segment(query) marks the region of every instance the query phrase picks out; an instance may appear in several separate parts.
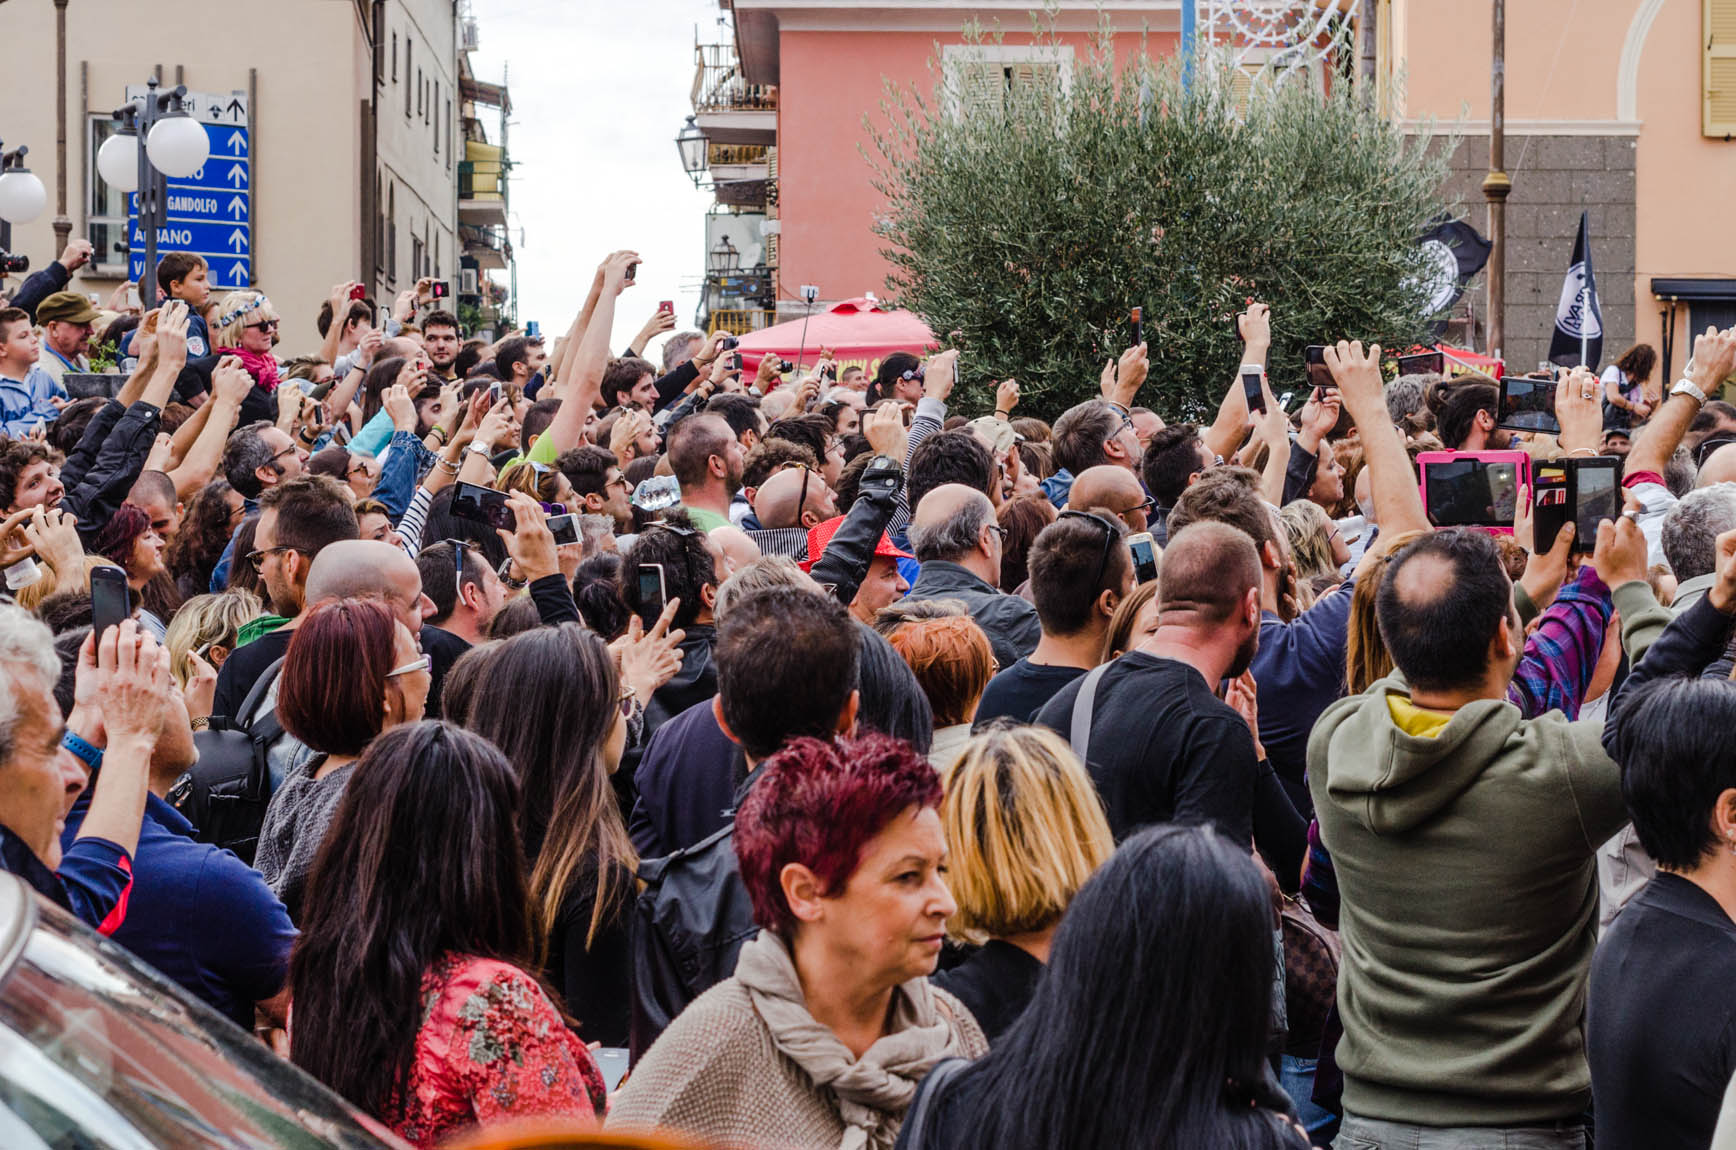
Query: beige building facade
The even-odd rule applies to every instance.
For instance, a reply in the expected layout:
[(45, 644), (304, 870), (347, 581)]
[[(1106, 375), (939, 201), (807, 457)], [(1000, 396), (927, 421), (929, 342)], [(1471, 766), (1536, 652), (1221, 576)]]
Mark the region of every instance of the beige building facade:
[(30, 166), (49, 190), (49, 207), (37, 220), (13, 228), (12, 247), (40, 267), (58, 254), (55, 221), (61, 179), (71, 235), (91, 238), (97, 257), (70, 287), (105, 294), (127, 276), (126, 196), (109, 188), (97, 173), (95, 155), (127, 90), (156, 75), (165, 89), (178, 83), (199, 92), (245, 94), (248, 109), (251, 277), (282, 314), (280, 355), (307, 353), (318, 347), (315, 317), (335, 281), (360, 279), (382, 305), (425, 275), (460, 283), (464, 251), (459, 229), (459, 180), (465, 145), (460, 57), (476, 31), (456, 0), (240, 0), (215, 8), (141, 4), (133, 0), (73, 0), (66, 9), (64, 167), (58, 162), (55, 85), (57, 60), (56, 6), (48, 0), (0, 1), (0, 41), (7, 61), (0, 71), (0, 136), (9, 148), (28, 144)]

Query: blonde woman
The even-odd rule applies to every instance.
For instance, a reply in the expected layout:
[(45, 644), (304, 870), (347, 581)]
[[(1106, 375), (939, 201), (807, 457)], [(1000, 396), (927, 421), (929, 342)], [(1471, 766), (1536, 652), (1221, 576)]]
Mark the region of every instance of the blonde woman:
[(212, 339), (222, 355), (238, 357), (256, 385), (243, 402), (240, 424), (262, 419), (275, 421), (277, 413), (274, 395), (279, 383), (279, 367), (272, 353), (278, 337), (279, 317), (270, 300), (261, 292), (241, 289), (225, 296), (212, 331)]
[(967, 1005), (991, 1043), (1019, 1016), (1031, 998), (1048, 957), (1053, 936), (1074, 894), (1114, 850), (1113, 839), (1093, 783), (1067, 743), (1048, 728), (996, 724), (971, 739), (943, 777), (945, 797), (941, 814), (950, 854), (948, 884), (958, 908), (947, 924), (952, 938), (979, 947), (963, 964), (931, 980)]
[(1282, 508), (1279, 518), (1286, 535), (1299, 580), (1307, 584), (1324, 576), (1336, 582), (1340, 570), (1350, 559), (1349, 547), (1336, 525), (1321, 506), (1309, 500), (1296, 500)]
[(166, 642), (171, 658), (171, 673), (186, 698), (190, 717), (194, 720), (208, 719), (211, 712), (217, 671), (237, 645), (237, 636), (242, 625), (260, 615), (263, 609), (258, 597), (243, 589), (231, 589), (222, 593), (198, 595), (188, 600), (175, 614), (167, 627)]

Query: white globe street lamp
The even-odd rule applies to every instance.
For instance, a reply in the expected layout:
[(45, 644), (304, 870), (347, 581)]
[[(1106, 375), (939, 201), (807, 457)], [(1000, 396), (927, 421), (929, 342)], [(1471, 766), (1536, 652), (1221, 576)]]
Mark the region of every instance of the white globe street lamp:
[(30, 222), (39, 216), (45, 207), (47, 199), (46, 191), (40, 179), (27, 169), (15, 168), (0, 173), (0, 219), (8, 223), (21, 224)]
[(203, 166), (209, 155), (209, 139), (204, 127), (190, 117), (183, 114), (160, 119), (151, 129), (146, 143), (147, 153), (153, 166), (170, 178), (183, 179), (191, 176)]
[(138, 140), (136, 134), (129, 132), (118, 132), (106, 139), (99, 149), (96, 160), (98, 171), (104, 181), (114, 190), (124, 193), (138, 191)]

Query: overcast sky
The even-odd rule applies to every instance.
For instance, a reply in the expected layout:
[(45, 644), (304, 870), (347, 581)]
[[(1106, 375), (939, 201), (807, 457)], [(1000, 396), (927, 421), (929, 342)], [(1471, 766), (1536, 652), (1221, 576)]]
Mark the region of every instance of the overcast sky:
[[(518, 265), (519, 319), (539, 321), (551, 337), (562, 333), (582, 304), (596, 266), (612, 249), (632, 247), (643, 257), (636, 286), (622, 293), (611, 348), (622, 350), (662, 299), (673, 299), (680, 326), (691, 327), (704, 266), (704, 213), (711, 201), (681, 169), (674, 139), (690, 112), (695, 25), (706, 43), (717, 38), (717, 0), (470, 0), (479, 26), (480, 50), (470, 56), (478, 79), (508, 82), (514, 107), (507, 144), (514, 167), (510, 189), (512, 238)], [(496, 141), (497, 120), (488, 122), (489, 139)]]

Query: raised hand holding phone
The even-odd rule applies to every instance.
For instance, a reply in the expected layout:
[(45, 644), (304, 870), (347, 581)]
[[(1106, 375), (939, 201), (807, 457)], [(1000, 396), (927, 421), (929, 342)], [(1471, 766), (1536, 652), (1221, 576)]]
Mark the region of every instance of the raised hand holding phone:
[(539, 502), (518, 491), (507, 493), (507, 503), (516, 520), (516, 530), (496, 529), (523, 578), (531, 582), (543, 577), (561, 574), (557, 545), (547, 523), (547, 516)]
[(1139, 389), (1147, 377), (1149, 369), (1147, 346), (1143, 341), (1123, 351), (1116, 364), (1111, 391), (1105, 394), (1105, 398), (1125, 408), (1132, 406)]
[(955, 348), (943, 351), (930, 359), (926, 364), (924, 380), (924, 393), (926, 397), (936, 399), (944, 403), (950, 398), (956, 379), (956, 368), (959, 352)]
[(1602, 385), (1588, 368), (1578, 367), (1566, 373), (1557, 381), (1555, 395), (1555, 414), (1560, 427), (1558, 442), (1564, 451), (1596, 453), (1600, 445), (1602, 421)]

